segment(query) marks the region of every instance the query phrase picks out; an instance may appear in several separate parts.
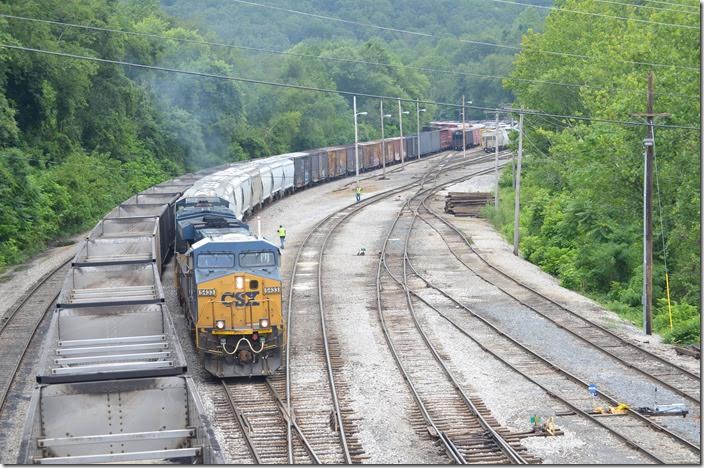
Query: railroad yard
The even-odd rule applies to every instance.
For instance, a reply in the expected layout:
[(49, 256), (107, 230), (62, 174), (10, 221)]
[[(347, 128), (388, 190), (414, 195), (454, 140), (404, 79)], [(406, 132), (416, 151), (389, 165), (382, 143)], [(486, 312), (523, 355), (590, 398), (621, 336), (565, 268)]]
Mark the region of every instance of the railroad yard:
[[(640, 333), (635, 327), (586, 298), (559, 286), (558, 281), (511, 253), (511, 248), (484, 218), (456, 217), (443, 212), (447, 192), (491, 192), (494, 182), (494, 156), (473, 149), (467, 152), (447, 151), (388, 169), (384, 180), (379, 170), (362, 174), (363, 200), (354, 205), (354, 182), (349, 177), (310, 187), (266, 206), (248, 220), (253, 229), (260, 215), (263, 235), (275, 243), (277, 226), (287, 226), (286, 249), (282, 251), (283, 309), (287, 322), (285, 364), (271, 377), (218, 379), (203, 369), (198, 359), (190, 327), (177, 297), (174, 260), (162, 266), (161, 279), (165, 301), (212, 438), (214, 460), (225, 463), (373, 463), (377, 464), (512, 463), (700, 464), (700, 362)], [(18, 459), (42, 347), (74, 246), (58, 247), (3, 276), (0, 343), (3, 351), (0, 420), (0, 462), (15, 463)], [(637, 409), (683, 403), (688, 415), (646, 416)], [(23, 270), (33, 281), (19, 285), (14, 277)], [(596, 408), (617, 408), (622, 402), (629, 406), (605, 415)], [(510, 164), (509, 153), (502, 153), (501, 164)], [(596, 396), (587, 390), (596, 384)]]

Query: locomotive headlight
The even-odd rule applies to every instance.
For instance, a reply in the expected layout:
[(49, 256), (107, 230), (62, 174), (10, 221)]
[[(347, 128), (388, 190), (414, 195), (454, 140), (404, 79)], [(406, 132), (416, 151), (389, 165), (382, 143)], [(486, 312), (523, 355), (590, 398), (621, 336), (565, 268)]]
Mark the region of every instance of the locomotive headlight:
[(225, 322), (222, 320), (217, 320), (215, 324), (217, 329), (223, 329), (225, 326)]
[(243, 289), (244, 287), (244, 278), (242, 277), (236, 277), (235, 284), (237, 289)]
[(260, 320), (260, 328), (267, 328), (269, 325), (269, 320), (265, 318)]

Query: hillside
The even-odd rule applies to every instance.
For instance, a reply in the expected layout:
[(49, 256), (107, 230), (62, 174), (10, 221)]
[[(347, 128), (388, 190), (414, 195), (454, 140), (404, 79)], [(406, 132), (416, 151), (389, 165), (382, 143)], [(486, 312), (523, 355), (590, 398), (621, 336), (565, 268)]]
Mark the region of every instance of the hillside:
[[(168, 176), (225, 162), (352, 141), (351, 98), (154, 71), (2, 48), (0, 56), (0, 267), (21, 261), (54, 239), (86, 229), (118, 202)], [(428, 40), (368, 31), (331, 22), (317, 22), (291, 14), (246, 8), (233, 2), (212, 0), (205, 2), (165, 1), (124, 1), (92, 0), (81, 2), (14, 0), (0, 3), (0, 13), (23, 18), (0, 18), (0, 41), (9, 45), (228, 76), (237, 76), (404, 97), (458, 102), (463, 93), (478, 104), (510, 100), (510, 92), (502, 89), (498, 79), (403, 68), (408, 66), (503, 74), (510, 72), (511, 53), (466, 44), (450, 38)], [(462, 9), (448, 1), (364, 2), (357, 3), (320, 1), (276, 3), (303, 10), (459, 37), (516, 44), (528, 27), (540, 28), (542, 13), (520, 7), (503, 7), (468, 0)], [(221, 42), (291, 51), (299, 56), (267, 54), (213, 45)], [(378, 137), (379, 129), (375, 119), (362, 119), (359, 132), (362, 139)], [(360, 99), (360, 107), (376, 116), (377, 102)], [(441, 109), (429, 108), (425, 118), (454, 117)], [(319, 61), (300, 54), (349, 59), (354, 61)], [(388, 135), (397, 133), (397, 124), (388, 122)], [(361, 61), (389, 64), (394, 66), (365, 65)]]

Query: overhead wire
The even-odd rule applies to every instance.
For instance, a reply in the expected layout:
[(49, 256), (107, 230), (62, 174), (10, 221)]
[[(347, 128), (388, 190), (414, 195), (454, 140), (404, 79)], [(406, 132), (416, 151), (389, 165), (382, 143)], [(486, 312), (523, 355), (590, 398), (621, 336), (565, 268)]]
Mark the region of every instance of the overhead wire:
[(698, 26), (693, 26), (676, 23), (670, 23), (648, 20), (637, 18), (633, 18), (611, 15), (603, 13), (592, 12), (588, 12), (580, 10), (575, 10), (542, 5), (531, 4), (510, 0), (488, 0), (495, 3), (510, 4), (520, 6), (530, 7), (547, 10), (561, 12), (591, 16), (603, 18), (614, 19), (626, 21), (631, 21), (646, 24), (651, 24), (659, 26), (687, 29), (699, 29)]
[(681, 3), (668, 2), (659, 0), (642, 0), (652, 3), (657, 4), (661, 4), (665, 5), (682, 7), (689, 8), (693, 8), (698, 10), (699, 6), (697, 5), (693, 5)]
[[(89, 25), (6, 14), (0, 13), (0, 18), (69, 27), (86, 30), (160, 39), (188, 44), (203, 45), (230, 49), (250, 51), (303, 58), (309, 58), (324, 61), (330, 61), (344, 63), (353, 63), (390, 68), (400, 68), (440, 74), (450, 74), (462, 76), (472, 76), (498, 80), (509, 79), (515, 81), (567, 87), (612, 91), (617, 90), (635, 94), (647, 93), (647, 90), (638, 90), (630, 88), (624, 88), (600, 86), (584, 83), (567, 83), (549, 80), (539, 80), (513, 77), (506, 75), (493, 75), (427, 67), (422, 67), (400, 64), (394, 64), (336, 57), (324, 56), (271, 49), (221, 43), (212, 41), (171, 37), (160, 34), (125, 30)], [(683, 93), (667, 93), (657, 93), (658, 96), (672, 96), (692, 98), (699, 97)]]
[[(395, 96), (389, 96), (343, 90), (338, 90), (288, 83), (283, 83), (228, 75), (224, 75), (143, 64), (131, 62), (79, 55), (75, 54), (0, 43), (0, 47), (9, 49), (74, 59), (126, 66), (136, 68), (201, 77), (263, 85), (332, 94), (363, 97), (368, 98), (438, 106), (444, 107), (463, 108), (462, 104), (440, 102), (423, 99), (414, 99)], [(541, 115), (562, 118), (615, 124), (629, 126), (648, 126), (646, 122), (627, 121), (581, 116), (554, 114), (532, 110), (534, 111), (521, 111), (528, 115)], [(507, 113), (511, 111), (503, 108), (480, 106), (472, 104), (464, 104), (464, 108), (483, 110), (493, 112)], [(654, 124), (656, 128), (671, 129), (682, 129), (699, 131), (699, 127), (682, 125)]]
[[(513, 46), (481, 41), (476, 41), (462, 38), (450, 35), (441, 35), (381, 26), (357, 21), (312, 13), (271, 5), (258, 3), (246, 0), (228, 0), (232, 2), (244, 5), (263, 8), (325, 20), (339, 22), (386, 31), (437, 39), (448, 38), (464, 43), (521, 51), (526, 49), (517, 46)], [(681, 65), (639, 61), (627, 60), (619, 60), (619, 62), (642, 66), (647, 66), (659, 68), (671, 68), (684, 69), (699, 72), (699, 68)], [(575, 58), (585, 60), (595, 60), (597, 57), (582, 54), (535, 49), (530, 51), (550, 55)]]
[(696, 11), (689, 11), (685, 10), (675, 9), (664, 7), (639, 4), (619, 2), (610, 0), (592, 0), (599, 3), (618, 5), (621, 6), (625, 6), (637, 8), (650, 9), (658, 11), (668, 11), (689, 14), (696, 14)]

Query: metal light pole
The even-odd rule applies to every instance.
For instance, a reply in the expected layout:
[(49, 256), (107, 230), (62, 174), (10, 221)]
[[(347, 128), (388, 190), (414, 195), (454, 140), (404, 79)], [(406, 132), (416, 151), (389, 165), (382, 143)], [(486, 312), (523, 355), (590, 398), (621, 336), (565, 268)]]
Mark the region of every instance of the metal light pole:
[(499, 206), (498, 198), (499, 192), (499, 174), (498, 170), (499, 150), (498, 138), (499, 132), (499, 113), (497, 110), (496, 114), (495, 129), (495, 136), (494, 140), (495, 148), (495, 209), (498, 210)]
[(386, 179), (386, 170), (385, 172), (386, 166), (385, 162), (386, 152), (386, 145), (384, 133), (384, 129), (385, 123), (384, 118), (389, 118), (392, 116), (389, 114), (383, 114), (383, 100), (380, 100), (380, 114), (381, 130), (382, 152), (382, 166), (383, 170), (382, 175), (382, 179)]
[(466, 138), (465, 131), (466, 133), (465, 124), (465, 97), (463, 94), (462, 99), (462, 132), (463, 156), (463, 158), (466, 158)]
[(367, 115), (367, 112), (362, 112), (358, 113), (357, 111), (356, 96), (353, 96), (353, 108), (354, 116), (355, 138), (355, 180), (356, 186), (359, 186), (359, 165), (358, 142), (358, 126), (357, 117), (360, 115)]
[(401, 154), (401, 167), (403, 168), (405, 164), (404, 152), (405, 148), (405, 144), (403, 138), (403, 123), (402, 118), (403, 114), (409, 115), (409, 111), (402, 111), (401, 101), (402, 100), (398, 99), (399, 121), (400, 136)]
[(419, 118), (420, 112), (426, 112), (426, 108), (420, 109), (419, 106), (419, 102), (417, 98), (416, 102), (417, 112), (417, 154), (418, 160), (420, 157), (420, 122)]

